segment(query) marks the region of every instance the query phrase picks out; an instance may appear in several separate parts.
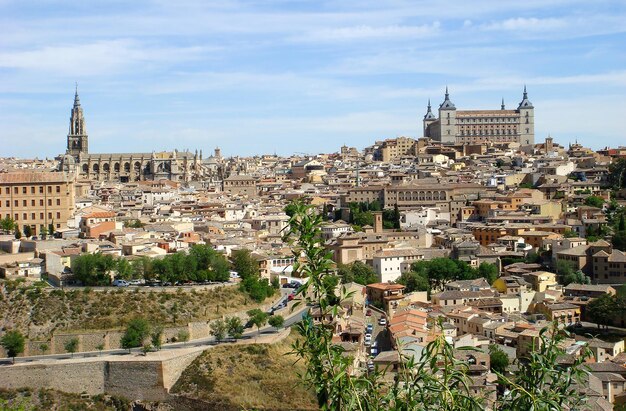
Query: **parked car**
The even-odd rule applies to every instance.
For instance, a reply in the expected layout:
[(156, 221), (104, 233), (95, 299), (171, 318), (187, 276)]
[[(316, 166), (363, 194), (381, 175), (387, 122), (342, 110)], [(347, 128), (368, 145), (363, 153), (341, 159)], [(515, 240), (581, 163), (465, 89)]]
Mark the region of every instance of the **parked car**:
[(364, 342), (366, 346), (368, 346), (372, 343), (371, 342), (372, 335), (368, 333), (365, 334)]
[(129, 283), (127, 281), (119, 279), (117, 279), (112, 282), (113, 287), (114, 286), (119, 287), (128, 287), (129, 285)]
[(371, 361), (368, 361), (367, 366), (368, 371), (373, 372), (375, 370), (375, 366), (373, 362), (373, 361), (369, 360)]
[(378, 353), (378, 348), (373, 346), (373, 344), (370, 349), (370, 356), (375, 357)]
[(135, 280), (131, 280), (127, 283), (129, 283), (129, 285), (141, 285), (143, 284), (143, 280), (139, 279), (133, 279)]
[(385, 317), (383, 317), (379, 319), (378, 324), (381, 326), (385, 326), (387, 325), (387, 321)]
[(371, 324), (367, 324), (366, 329), (366, 333), (371, 334), (373, 330), (373, 325)]
[(372, 314), (372, 313), (371, 309), (367, 309), (366, 314), (366, 316), (371, 316)]
[(292, 301), (295, 297), (295, 295), (293, 294), (289, 294), (287, 298), (288, 298), (288, 301)]

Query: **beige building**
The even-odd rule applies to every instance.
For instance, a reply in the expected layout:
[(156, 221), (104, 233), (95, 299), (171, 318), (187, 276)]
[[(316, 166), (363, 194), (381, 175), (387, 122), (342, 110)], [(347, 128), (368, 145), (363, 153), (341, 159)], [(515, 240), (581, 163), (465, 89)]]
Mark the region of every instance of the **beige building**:
[(48, 227), (52, 223), (55, 229), (65, 228), (75, 206), (75, 194), (73, 177), (61, 172), (17, 172), (0, 174), (0, 217), (14, 219), (23, 233), (25, 226), (30, 226), (33, 235), (39, 235), (42, 226)]
[(257, 196), (258, 192), (257, 187), (257, 180), (253, 177), (241, 175), (234, 175), (226, 178), (223, 182), (224, 191), (231, 194), (236, 195), (245, 195), (249, 197)]
[(444, 101), (439, 107), (438, 118), (433, 114), (429, 100), (426, 114), (423, 120), (424, 137), (429, 137), (436, 141), (455, 144), (474, 144), (486, 142), (503, 143), (517, 143), (525, 145), (534, 145), (534, 108), (527, 95), (526, 88), (524, 86), (523, 99), (515, 110), (506, 110), (503, 99), (500, 110), (457, 110), (455, 105), (450, 101), (447, 86)]
[(406, 137), (396, 137), (398, 138), (384, 140), (374, 152), (374, 160), (378, 161), (387, 162), (395, 160), (405, 156), (416, 156), (416, 147), (417, 143), (414, 139)]

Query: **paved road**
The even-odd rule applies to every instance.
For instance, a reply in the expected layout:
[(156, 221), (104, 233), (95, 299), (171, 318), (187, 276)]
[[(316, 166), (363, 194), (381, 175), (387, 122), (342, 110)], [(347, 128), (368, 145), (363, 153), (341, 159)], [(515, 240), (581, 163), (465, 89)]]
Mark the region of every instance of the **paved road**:
[[(388, 335), (386, 327), (380, 326), (379, 321), (383, 315), (375, 310), (371, 310), (372, 316), (366, 316), (366, 323), (370, 323), (373, 324), (372, 341), (377, 341), (378, 353), (391, 350), (391, 346)], [(372, 352), (368, 347), (368, 353)]]
[[(52, 359), (61, 360), (76, 358), (94, 358), (103, 355), (117, 355), (121, 356), (133, 353), (142, 353), (141, 348), (135, 348), (130, 351), (123, 349), (105, 350), (101, 352), (85, 352), (75, 353), (72, 358), (72, 354), (58, 354), (21, 357), (15, 358), (15, 363), (28, 363), (40, 360), (48, 360)], [(205, 338), (184, 342), (165, 344), (162, 346), (162, 350), (173, 350), (182, 348), (206, 346), (212, 346), (220, 344), (226, 344), (235, 340), (229, 340), (217, 342), (214, 337), (209, 337)], [(303, 307), (288, 315), (285, 319), (284, 328), (291, 327), (302, 319), (304, 315), (309, 309), (309, 307)], [(250, 339), (263, 334), (275, 333), (276, 329), (267, 325), (258, 331), (250, 329), (244, 333), (242, 339)], [(3, 357), (0, 361), (0, 365), (8, 365), (12, 364), (12, 359)]]

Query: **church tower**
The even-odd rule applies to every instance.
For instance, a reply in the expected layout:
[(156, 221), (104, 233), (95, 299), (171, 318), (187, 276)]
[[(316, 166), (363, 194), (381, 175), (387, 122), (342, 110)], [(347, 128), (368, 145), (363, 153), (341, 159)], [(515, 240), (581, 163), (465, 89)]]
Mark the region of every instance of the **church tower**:
[(78, 158), (80, 154), (88, 154), (88, 136), (85, 127), (85, 121), (76, 86), (76, 89), (74, 103), (71, 113), (69, 131), (67, 138), (67, 148), (66, 153)]
[(456, 143), (456, 107), (451, 101), (449, 96), (448, 87), (446, 86), (444, 101), (439, 107), (439, 113), (440, 131), (439, 140), (443, 143)]
[(528, 98), (528, 94), (525, 86), (524, 85), (523, 98), (517, 109), (520, 119), (519, 131), (520, 139), (520, 144), (525, 145), (534, 145), (534, 107)]

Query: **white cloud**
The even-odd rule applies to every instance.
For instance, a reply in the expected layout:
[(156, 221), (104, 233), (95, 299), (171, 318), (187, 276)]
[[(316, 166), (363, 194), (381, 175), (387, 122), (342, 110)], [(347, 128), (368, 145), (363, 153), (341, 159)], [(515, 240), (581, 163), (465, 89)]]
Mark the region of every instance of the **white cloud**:
[(489, 23), (481, 26), (482, 29), (487, 30), (498, 30), (521, 31), (525, 31), (529, 30), (534, 31), (548, 31), (563, 28), (567, 26), (567, 22), (563, 19), (559, 18), (525, 18), (519, 17), (517, 18), (512, 18), (501, 21)]
[(127, 39), (101, 41), (87, 44), (74, 44), (52, 45), (26, 51), (6, 51), (0, 52), (0, 67), (36, 71), (42, 73), (57, 73), (67, 75), (87, 75), (110, 74), (132, 67), (139, 63), (147, 64), (154, 63), (166, 64), (172, 62), (178, 62), (199, 58), (197, 57), (208, 50), (200, 47), (154, 47)]
[(379, 39), (412, 39), (430, 37), (440, 33), (440, 23), (436, 21), (431, 24), (416, 26), (403, 26), (399, 25), (383, 26), (375, 26), (363, 25), (346, 27), (330, 28), (325, 28), (311, 31), (300, 36), (296, 36), (293, 40), (300, 41), (308, 41), (313, 42), (317, 41), (326, 42)]

